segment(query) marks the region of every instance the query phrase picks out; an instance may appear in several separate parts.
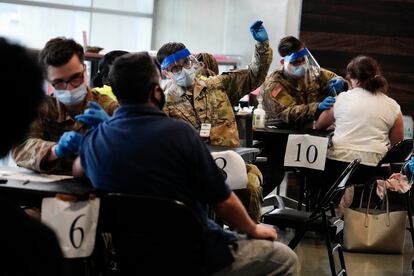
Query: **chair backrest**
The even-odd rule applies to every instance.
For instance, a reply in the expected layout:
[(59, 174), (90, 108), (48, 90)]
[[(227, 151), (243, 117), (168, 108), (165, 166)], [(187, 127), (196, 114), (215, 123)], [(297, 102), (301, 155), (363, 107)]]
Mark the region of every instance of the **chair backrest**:
[(311, 217), (314, 217), (319, 215), (324, 208), (328, 208), (333, 199), (346, 188), (346, 185), (349, 179), (356, 170), (360, 163), (360, 159), (355, 159), (349, 164), (326, 193), (322, 199), (318, 204), (317, 208), (313, 211)]
[(210, 152), (216, 164), (222, 171), (225, 175), (226, 179), (226, 182), (232, 190), (243, 189), (247, 187), (248, 177), (245, 163), (243, 159), (239, 154), (232, 150), (227, 150), (223, 151)]
[(398, 163), (406, 161), (411, 154), (413, 149), (413, 139), (408, 139), (401, 141), (396, 144), (389, 149), (385, 155), (379, 162), (376, 167), (380, 167), (384, 164), (393, 163)]
[(169, 199), (153, 197), (113, 193), (101, 196), (101, 205), (99, 231), (103, 233), (111, 233), (113, 245), (118, 259), (118, 264), (122, 275), (141, 275), (143, 271), (150, 271), (156, 275), (167, 274), (192, 275), (202, 275), (204, 270), (202, 263), (203, 258), (202, 253), (203, 224), (196, 214), (182, 202)]

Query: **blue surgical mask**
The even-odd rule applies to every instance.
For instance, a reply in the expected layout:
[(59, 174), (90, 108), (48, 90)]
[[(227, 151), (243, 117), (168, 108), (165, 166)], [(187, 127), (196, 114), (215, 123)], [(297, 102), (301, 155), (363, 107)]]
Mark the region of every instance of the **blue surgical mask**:
[(299, 78), (304, 76), (306, 71), (306, 66), (304, 65), (300, 65), (298, 66), (292, 66), (291, 69), (291, 74), (294, 75), (294, 76)]
[(173, 78), (178, 86), (185, 87), (189, 87), (193, 85), (194, 84), (195, 74), (196, 70), (195, 70), (194, 66), (189, 69), (182, 68), (181, 72), (177, 75), (174, 75)]
[(81, 84), (80, 86), (72, 90), (57, 90), (55, 89), (54, 93), (54, 97), (60, 102), (65, 105), (70, 106), (78, 104), (84, 99), (87, 93), (87, 89), (86, 84)]

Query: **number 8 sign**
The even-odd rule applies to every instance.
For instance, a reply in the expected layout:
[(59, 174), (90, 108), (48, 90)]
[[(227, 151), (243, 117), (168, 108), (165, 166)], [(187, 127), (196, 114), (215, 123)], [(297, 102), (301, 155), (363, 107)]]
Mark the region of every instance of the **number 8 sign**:
[(328, 138), (325, 137), (313, 136), (306, 134), (304, 135), (289, 135), (286, 150), (284, 164), (285, 166), (300, 167), (304, 167), (319, 170), (324, 170), (327, 152)]

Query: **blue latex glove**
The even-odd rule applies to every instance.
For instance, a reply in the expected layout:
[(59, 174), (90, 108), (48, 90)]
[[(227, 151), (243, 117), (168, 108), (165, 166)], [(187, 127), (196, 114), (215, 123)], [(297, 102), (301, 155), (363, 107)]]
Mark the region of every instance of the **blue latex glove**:
[(78, 153), (80, 146), (82, 138), (82, 135), (74, 131), (70, 131), (63, 133), (56, 147), (55, 148), (55, 153), (57, 157), (61, 158), (70, 156), (75, 154)]
[(411, 173), (412, 175), (414, 172), (414, 157), (411, 157), (411, 158), (408, 163), (408, 166), (407, 166)]
[(75, 116), (75, 119), (85, 124), (94, 128), (98, 126), (101, 123), (107, 121), (110, 117), (106, 112), (99, 104), (95, 102), (89, 101), (88, 104), (91, 108), (85, 110), (83, 114)]
[(259, 42), (264, 42), (268, 40), (268, 35), (266, 30), (262, 24), (264, 22), (260, 21), (255, 21), (250, 27), (250, 31), (254, 39)]
[(326, 97), (323, 101), (319, 103), (318, 108), (321, 111), (327, 110), (331, 108), (335, 102), (335, 98), (331, 97), (333, 96), (330, 96)]
[(334, 96), (334, 97), (339, 94), (339, 93), (343, 91), (345, 83), (343, 79), (339, 77), (335, 77), (330, 80), (329, 80), (328, 84), (329, 90), (329, 95)]

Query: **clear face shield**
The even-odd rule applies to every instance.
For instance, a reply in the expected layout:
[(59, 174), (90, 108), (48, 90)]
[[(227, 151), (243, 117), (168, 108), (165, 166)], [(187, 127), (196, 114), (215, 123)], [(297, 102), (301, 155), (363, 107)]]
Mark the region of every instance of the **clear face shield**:
[(283, 64), (285, 72), (290, 76), (294, 78), (299, 79), (304, 77), (305, 81), (305, 84), (313, 83), (319, 78), (320, 74), (320, 67), (319, 65), (307, 48), (301, 50), (284, 57), (284, 64)]
[(195, 57), (191, 55), (188, 49), (184, 49), (166, 57), (163, 61), (161, 65), (161, 69), (164, 75), (174, 80), (177, 85), (184, 87), (193, 86), (196, 72), (201, 66)]

